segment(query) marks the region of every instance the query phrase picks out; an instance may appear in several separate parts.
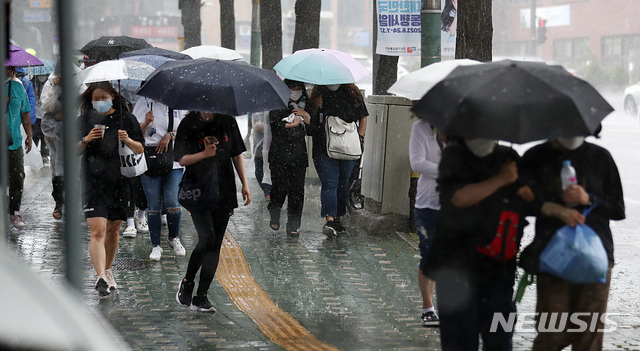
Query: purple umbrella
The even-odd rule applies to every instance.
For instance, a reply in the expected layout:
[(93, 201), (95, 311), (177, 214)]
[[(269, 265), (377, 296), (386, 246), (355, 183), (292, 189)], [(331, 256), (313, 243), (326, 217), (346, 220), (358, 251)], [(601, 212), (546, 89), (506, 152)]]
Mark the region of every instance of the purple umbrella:
[(5, 63), (5, 66), (25, 67), (34, 66), (43, 66), (44, 64), (36, 57), (28, 53), (20, 47), (9, 44), (9, 57)]

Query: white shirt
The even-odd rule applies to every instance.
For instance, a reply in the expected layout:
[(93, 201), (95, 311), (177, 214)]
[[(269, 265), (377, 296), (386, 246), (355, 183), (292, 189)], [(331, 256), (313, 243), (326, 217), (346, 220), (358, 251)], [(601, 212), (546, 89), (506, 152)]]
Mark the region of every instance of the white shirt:
[(411, 134), (409, 145), (410, 164), (414, 172), (421, 174), (418, 180), (415, 208), (428, 208), (438, 210), (440, 209), (439, 198), (439, 194), (436, 189), (437, 185), (436, 180), (438, 176), (438, 166), (441, 156), (441, 150), (436, 139), (436, 134), (427, 121), (419, 120), (413, 124)]
[[(133, 109), (133, 113), (140, 124), (144, 123), (146, 113), (151, 110), (154, 114), (154, 119), (153, 126), (148, 126), (146, 129), (142, 130), (145, 142), (145, 146), (157, 146), (161, 140), (168, 132), (169, 121), (167, 117), (168, 115), (168, 107), (162, 103), (143, 97), (138, 99)], [(173, 117), (173, 131), (177, 130), (180, 123), (186, 114), (186, 111), (180, 110), (174, 110)], [(174, 161), (174, 169), (178, 168), (182, 168), (179, 163)], [(156, 130), (152, 132), (153, 128)]]

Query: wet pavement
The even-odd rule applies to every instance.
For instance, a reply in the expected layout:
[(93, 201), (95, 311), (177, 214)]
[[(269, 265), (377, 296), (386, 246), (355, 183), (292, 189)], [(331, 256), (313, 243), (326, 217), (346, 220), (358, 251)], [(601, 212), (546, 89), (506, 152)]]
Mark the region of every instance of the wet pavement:
[[(275, 232), (270, 229), (268, 212), (255, 179), (249, 179), (254, 201), (251, 205), (237, 209), (228, 226), (229, 239), (225, 244), (219, 276), (212, 285), (208, 295), (218, 311), (213, 314), (197, 313), (178, 305), (175, 300), (177, 284), (185, 272), (190, 254), (197, 238), (190, 216), (184, 210), (180, 236), (187, 251), (187, 257), (176, 257), (164, 241), (164, 252), (160, 263), (147, 260), (151, 247), (148, 235), (140, 234), (134, 239), (121, 238), (114, 271), (119, 288), (114, 297), (99, 299), (93, 287), (95, 276), (88, 254), (88, 229), (83, 221), (84, 261), (76, 263), (84, 266), (83, 302), (102, 314), (135, 350), (196, 349), (315, 349), (294, 340), (314, 338), (325, 346), (345, 350), (440, 350), (438, 329), (423, 328), (419, 320), (421, 301), (416, 278), (419, 257), (415, 248), (396, 233), (373, 236), (351, 226), (347, 217), (348, 233), (330, 239), (320, 232), (324, 219), (320, 218), (319, 181), (307, 179), (303, 224), (299, 236), (289, 236), (282, 230)], [(629, 139), (636, 145), (640, 128), (637, 120), (624, 116), (617, 116), (607, 121), (603, 138), (599, 141), (611, 150), (623, 176), (628, 220), (615, 224), (616, 258), (609, 307), (610, 313), (624, 313), (616, 331), (605, 334), (605, 350), (640, 350), (640, 292), (638, 288), (640, 240), (634, 233), (639, 226), (640, 184), (633, 176), (639, 168), (636, 155), (626, 155)], [(51, 215), (54, 205), (51, 195), (49, 167), (36, 172), (27, 171), (23, 204), (24, 219), (28, 226), (22, 231), (11, 229), (9, 246), (45, 281), (53, 285), (64, 285), (62, 222), (53, 220)], [(535, 333), (519, 333), (514, 338), (514, 350), (529, 350)], [(531, 286), (518, 308), (520, 312), (535, 312), (535, 291)], [(233, 281), (252, 278), (256, 283), (247, 288), (234, 288)], [(293, 338), (295, 328), (309, 331)], [(246, 261), (247, 271), (239, 271), (238, 265)], [(618, 159), (632, 156), (633, 164)], [(286, 319), (286, 327), (275, 321)], [(282, 224), (287, 219), (283, 210)]]

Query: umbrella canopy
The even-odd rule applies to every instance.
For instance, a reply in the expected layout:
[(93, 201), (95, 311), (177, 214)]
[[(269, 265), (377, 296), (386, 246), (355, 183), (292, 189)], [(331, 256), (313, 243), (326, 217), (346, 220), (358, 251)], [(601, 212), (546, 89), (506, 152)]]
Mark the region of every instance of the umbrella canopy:
[(43, 64), (43, 66), (35, 66), (25, 67), (18, 70), (23, 70), (24, 74), (30, 76), (48, 75), (52, 73), (54, 71), (56, 63), (52, 61), (48, 60), (40, 60)]
[(42, 66), (43, 64), (38, 58), (30, 54), (23, 49), (15, 45), (9, 44), (9, 57), (5, 62), (5, 66), (25, 67), (34, 66)]
[(193, 58), (188, 55), (170, 50), (154, 47), (150, 47), (152, 48), (148, 48), (142, 49), (125, 52), (120, 55), (120, 58), (135, 56), (158, 56), (176, 60), (191, 59)]
[(162, 65), (151, 75), (140, 89), (137, 94), (160, 102), (175, 109), (212, 112), (236, 116), (248, 113), (286, 108), (291, 93), (289, 89), (277, 76), (274, 72), (254, 67), (243, 62), (218, 60), (202, 58), (196, 60), (178, 61), (169, 61)]
[(115, 59), (119, 57), (119, 55), (125, 52), (152, 47), (148, 42), (143, 39), (126, 36), (104, 36), (91, 41), (84, 46), (80, 51), (85, 54), (91, 59), (99, 62), (102, 61)]
[(294, 54), (283, 59), (274, 66), (274, 69), (285, 78), (315, 84), (324, 85), (354, 83), (370, 75), (370, 72), (359, 62), (349, 54), (334, 49), (308, 49), (296, 51)]
[[(140, 55), (136, 56), (129, 56), (119, 59), (125, 61), (141, 62), (149, 65), (155, 68), (157, 68), (163, 64), (168, 61), (176, 61), (173, 59), (161, 56), (151, 55)], [(191, 58), (188, 59), (191, 60)]]
[(181, 52), (181, 53), (189, 56), (194, 59), (203, 58), (207, 58), (225, 60), (243, 60), (243, 56), (236, 51), (226, 48), (218, 46), (212, 45), (201, 45), (192, 47)]
[(410, 73), (402, 77), (387, 90), (390, 93), (412, 100), (419, 100), (434, 86), (443, 79), (456, 68), (461, 66), (481, 64), (480, 61), (465, 59), (460, 59), (456, 60), (451, 60), (434, 63), (424, 67), (416, 71)]
[(77, 81), (86, 84), (103, 81), (114, 81), (127, 79), (144, 80), (156, 69), (148, 64), (142, 62), (119, 60), (110, 60), (98, 63), (95, 65), (76, 73), (76, 77)]
[(431, 89), (412, 109), (415, 114), (428, 121), (447, 135), (502, 140), (520, 143), (558, 137), (584, 136), (593, 134), (602, 119), (614, 110), (597, 91), (587, 82), (574, 76), (560, 66), (536, 62), (522, 62), (506, 60), (478, 65), (458, 67)]

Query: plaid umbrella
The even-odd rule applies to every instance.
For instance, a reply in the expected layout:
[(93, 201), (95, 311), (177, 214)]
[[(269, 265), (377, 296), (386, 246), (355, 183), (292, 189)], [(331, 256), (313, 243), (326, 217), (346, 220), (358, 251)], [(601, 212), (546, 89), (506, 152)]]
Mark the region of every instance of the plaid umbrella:
[(50, 75), (54, 71), (56, 63), (52, 61), (48, 60), (41, 60), (44, 66), (32, 66), (18, 69), (18, 71), (22, 71), (26, 75), (33, 76), (46, 75)]

